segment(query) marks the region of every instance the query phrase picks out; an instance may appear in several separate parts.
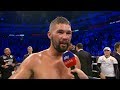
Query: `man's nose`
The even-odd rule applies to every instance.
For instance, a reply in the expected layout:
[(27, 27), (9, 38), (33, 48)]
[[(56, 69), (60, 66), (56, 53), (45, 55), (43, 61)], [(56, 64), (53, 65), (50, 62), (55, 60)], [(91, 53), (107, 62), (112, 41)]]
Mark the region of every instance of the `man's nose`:
[(65, 33), (62, 35), (62, 38), (66, 40), (69, 39), (70, 36)]

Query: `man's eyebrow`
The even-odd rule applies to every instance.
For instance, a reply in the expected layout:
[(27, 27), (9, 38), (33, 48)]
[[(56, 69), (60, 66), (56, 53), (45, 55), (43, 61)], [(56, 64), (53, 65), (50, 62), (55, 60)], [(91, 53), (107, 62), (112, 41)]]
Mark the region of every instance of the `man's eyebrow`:
[(59, 29), (56, 31), (63, 31), (65, 30)]
[[(61, 29), (58, 29), (60, 30), (56, 30), (59, 31), (65, 31)], [(70, 30), (65, 30), (68, 31), (73, 32)]]

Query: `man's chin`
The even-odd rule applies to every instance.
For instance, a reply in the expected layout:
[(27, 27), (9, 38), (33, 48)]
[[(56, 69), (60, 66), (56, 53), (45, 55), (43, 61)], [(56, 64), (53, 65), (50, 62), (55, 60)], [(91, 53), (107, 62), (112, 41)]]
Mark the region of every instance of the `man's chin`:
[(68, 48), (68, 46), (64, 45), (66, 46), (63, 45), (61, 45), (57, 48), (56, 49), (57, 51), (62, 53), (66, 51)]
[(62, 51), (58, 51), (61, 53), (64, 53), (66, 50)]
[(66, 49), (61, 49), (60, 52), (64, 52), (68, 49), (64, 48)]

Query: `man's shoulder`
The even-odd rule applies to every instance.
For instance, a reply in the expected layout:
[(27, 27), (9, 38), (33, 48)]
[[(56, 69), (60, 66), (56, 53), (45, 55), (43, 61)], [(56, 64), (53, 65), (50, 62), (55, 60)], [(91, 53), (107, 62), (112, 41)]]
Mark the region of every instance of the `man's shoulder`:
[(90, 55), (90, 53), (84, 50), (80, 50), (79, 53), (88, 54)]
[(36, 59), (40, 58), (39, 59), (45, 55), (46, 55), (46, 50), (44, 50), (39, 52), (33, 53), (30, 55), (29, 54), (29, 58), (34, 59), (38, 58)]
[(4, 59), (3, 60), (7, 58), (7, 56), (6, 55), (2, 55), (1, 54), (0, 59)]
[(81, 50), (77, 52), (76, 55), (80, 55), (78, 56), (83, 55), (85, 54), (84, 50)]
[(39, 59), (41, 58), (39, 57), (38, 53), (34, 53), (32, 54), (31, 54), (27, 57), (26, 57), (22, 63), (24, 64), (25, 63), (30, 65), (33, 64), (33, 66), (35, 62)]
[(112, 56), (110, 56), (111, 59), (116, 60), (116, 58)]
[(33, 53), (40, 56), (42, 55), (45, 55), (47, 51), (47, 49), (40, 51), (41, 52)]
[(120, 55), (118, 53), (114, 53), (113, 56), (114, 57), (120, 57)]
[(28, 54), (25, 54), (24, 57), (28, 56)]
[(103, 55), (101, 56), (99, 56), (98, 59), (104, 58), (106, 56)]
[(120, 55), (119, 54), (115, 54), (113, 57), (120, 61)]
[(79, 52), (87, 52), (84, 50), (79, 50)]
[(34, 58), (39, 56), (40, 52), (36, 52), (38, 53), (33, 53), (28, 56), (30, 58)]
[(10, 57), (10, 58), (14, 58), (15, 56), (11, 54)]
[(88, 51), (83, 50), (85, 53), (90, 54)]
[(30, 61), (32, 63), (37, 63), (39, 61), (43, 60), (44, 56), (45, 54), (46, 56), (45, 51), (41, 51), (39, 52), (33, 53), (29, 55), (26, 59), (26, 61)]

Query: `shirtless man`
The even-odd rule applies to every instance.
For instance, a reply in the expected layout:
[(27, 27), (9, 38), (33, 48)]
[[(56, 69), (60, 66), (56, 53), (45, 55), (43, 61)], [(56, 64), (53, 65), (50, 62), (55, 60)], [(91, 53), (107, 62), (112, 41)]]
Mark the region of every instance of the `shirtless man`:
[(36, 79), (74, 79), (74, 77), (72, 73), (70, 72), (76, 72), (80, 74), (80, 78), (85, 79), (89, 78), (81, 71), (80, 70), (80, 63), (77, 56), (75, 56), (77, 61), (77, 63), (75, 67), (78, 69), (71, 71), (69, 67), (68, 69), (64, 64), (62, 60), (62, 55), (67, 49), (70, 42), (71, 42), (72, 32), (70, 23), (66, 18), (62, 17), (56, 17), (50, 24), (50, 25), (48, 33), (48, 38), (50, 39), (51, 43), (49, 48), (40, 52), (32, 54), (25, 59), (17, 70), (15, 74), (14, 74), (8, 79), (31, 79), (29, 78)]

